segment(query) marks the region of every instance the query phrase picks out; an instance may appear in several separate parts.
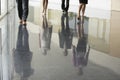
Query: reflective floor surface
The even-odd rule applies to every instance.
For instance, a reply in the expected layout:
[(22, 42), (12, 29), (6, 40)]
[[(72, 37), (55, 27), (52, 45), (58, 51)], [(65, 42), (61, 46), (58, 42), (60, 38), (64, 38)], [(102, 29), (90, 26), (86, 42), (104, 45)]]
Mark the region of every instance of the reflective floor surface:
[[(112, 15), (110, 19), (104, 19), (95, 17), (81, 17), (81, 20), (77, 20), (76, 15), (74, 12), (64, 13), (62, 11), (49, 9), (47, 15), (36, 15), (36, 14), (34, 9), (30, 9), (34, 11), (29, 14), (28, 22), (27, 26), (19, 24), (18, 18), (17, 14), (16, 9), (13, 9), (5, 18), (0, 21), (0, 25), (2, 30), (1, 34), (2, 36), (2, 62), (1, 60), (3, 72), (2, 71), (3, 75), (3, 80), (8, 78), (4, 76), (8, 76), (12, 80), (120, 80), (120, 52), (119, 48), (120, 44), (119, 41), (120, 37), (117, 35), (120, 35), (119, 29), (116, 25), (116, 28), (114, 24), (119, 22), (115, 19), (118, 19), (117, 17), (115, 18), (114, 13), (116, 16), (116, 14), (120, 16), (117, 12), (112, 12), (113, 15)], [(34, 18), (37, 17), (40, 16), (39, 21)], [(34, 14), (34, 16), (30, 15)]]

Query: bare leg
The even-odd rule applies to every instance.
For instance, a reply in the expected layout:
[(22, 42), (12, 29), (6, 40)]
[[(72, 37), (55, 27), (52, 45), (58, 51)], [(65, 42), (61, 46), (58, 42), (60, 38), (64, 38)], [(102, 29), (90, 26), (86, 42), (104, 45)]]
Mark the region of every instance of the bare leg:
[(42, 13), (44, 13), (45, 7), (45, 0), (43, 0), (43, 9)]
[(46, 13), (46, 12), (48, 4), (48, 0), (45, 0), (45, 15)]
[(78, 17), (76, 18), (80, 19), (80, 14), (82, 7), (83, 4), (80, 4), (78, 13)]
[(86, 4), (83, 4), (82, 9), (82, 15), (83, 17), (85, 12), (86, 6)]
[(86, 7), (86, 4), (83, 4), (82, 9), (82, 16), (81, 19), (82, 17), (81, 21), (83, 25), (84, 22), (84, 15)]

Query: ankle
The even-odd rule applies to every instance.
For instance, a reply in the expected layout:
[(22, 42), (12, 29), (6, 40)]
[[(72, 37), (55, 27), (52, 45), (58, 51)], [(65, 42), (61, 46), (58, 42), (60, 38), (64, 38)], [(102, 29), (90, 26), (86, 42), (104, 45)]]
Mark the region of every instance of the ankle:
[(25, 25), (26, 25), (26, 21), (22, 21), (22, 24)]
[(22, 21), (21, 19), (19, 23), (22, 23)]

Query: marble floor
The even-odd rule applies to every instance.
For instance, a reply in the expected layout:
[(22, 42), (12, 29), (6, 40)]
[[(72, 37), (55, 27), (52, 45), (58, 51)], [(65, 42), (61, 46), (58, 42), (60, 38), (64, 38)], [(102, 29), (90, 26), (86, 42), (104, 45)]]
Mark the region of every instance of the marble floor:
[(1, 35), (0, 37), (1, 41), (2, 49), (0, 56), (0, 63), (1, 61), (0, 68), (0, 74), (2, 74), (2, 79), (5, 80), (120, 80), (120, 48), (119, 50), (120, 44), (120, 31), (119, 33), (120, 26), (120, 22), (119, 24), (120, 17), (119, 12), (111, 12), (111, 15), (112, 14), (110, 18), (91, 17), (87, 16), (81, 17), (81, 20), (77, 20), (76, 13), (74, 12), (63, 13), (61, 10), (52, 9), (48, 9), (48, 12), (46, 16), (41, 14), (39, 16), (39, 8), (30, 7), (30, 12), (27, 25), (26, 26), (19, 24), (17, 13), (16, 9), (11, 10), (11, 12), (4, 17), (0, 22)]

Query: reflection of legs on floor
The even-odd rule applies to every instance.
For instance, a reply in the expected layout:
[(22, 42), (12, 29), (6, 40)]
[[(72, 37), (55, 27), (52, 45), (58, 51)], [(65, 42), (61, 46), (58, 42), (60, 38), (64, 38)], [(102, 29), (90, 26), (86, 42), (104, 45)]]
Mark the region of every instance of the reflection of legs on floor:
[(83, 75), (83, 67), (79, 67), (78, 70), (78, 75)]
[(22, 50), (22, 38), (23, 34), (22, 29), (22, 24), (19, 25), (18, 36), (16, 49), (18, 50)]
[(26, 51), (29, 51), (29, 43), (28, 39), (29, 37), (28, 32), (26, 26), (23, 25), (23, 46)]
[(25, 50), (29, 51), (29, 47), (28, 36), (28, 32), (25, 25), (20, 24), (19, 26), (18, 35), (17, 44), (16, 49), (21, 50)]
[(66, 49), (65, 48), (63, 52), (64, 56), (67, 56), (68, 54), (68, 50)]

